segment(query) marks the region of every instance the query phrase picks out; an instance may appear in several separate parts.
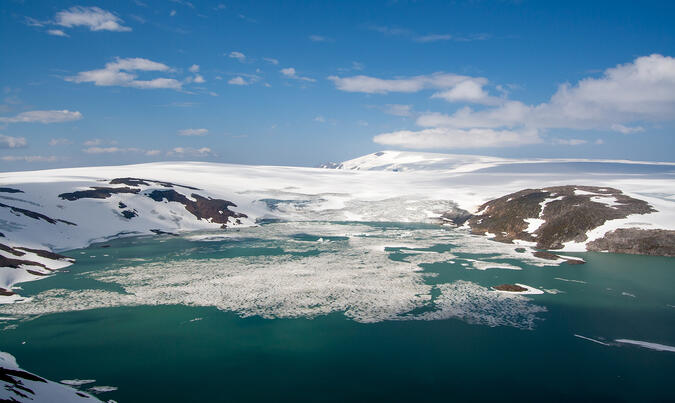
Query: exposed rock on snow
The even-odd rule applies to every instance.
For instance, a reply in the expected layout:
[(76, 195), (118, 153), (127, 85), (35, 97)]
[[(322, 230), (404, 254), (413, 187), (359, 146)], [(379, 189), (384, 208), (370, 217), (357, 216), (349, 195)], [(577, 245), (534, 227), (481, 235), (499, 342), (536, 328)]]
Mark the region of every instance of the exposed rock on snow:
[(655, 230), (650, 230), (635, 228), (622, 228), (606, 233), (603, 237), (588, 243), (587, 247), (589, 251), (599, 251), (617, 253), (636, 254), (666, 256), (675, 256), (675, 231), (653, 229)]
[(76, 224), (65, 220), (59, 219), (54, 219), (47, 216), (43, 214), (33, 211), (0, 203), (0, 207), (6, 208), (10, 210), (13, 214), (18, 215), (22, 215), (38, 220), (43, 220), (51, 224), (55, 224), (58, 222), (64, 223), (70, 225), (78, 225)]
[(206, 198), (194, 193), (190, 196), (196, 200), (191, 200), (184, 195), (173, 190), (155, 190), (150, 193), (147, 196), (156, 201), (160, 202), (166, 200), (170, 202), (177, 202), (183, 204), (186, 210), (193, 214), (198, 220), (205, 219), (214, 223), (219, 223), (226, 227), (231, 217), (234, 218), (235, 222), (241, 223), (242, 222), (238, 219), (248, 217), (244, 214), (240, 213), (236, 213), (230, 210), (229, 207), (237, 207), (235, 204), (226, 200)]
[(114, 194), (118, 194), (127, 193), (136, 194), (140, 192), (140, 189), (138, 189), (127, 187), (111, 188), (113, 187), (92, 187), (91, 189), (59, 194), (59, 197), (64, 200), (73, 201), (86, 198), (99, 199), (106, 199), (110, 197)]
[(0, 401), (15, 402), (80, 402), (84, 401), (89, 402), (99, 402), (101, 401), (88, 393), (83, 392), (69, 386), (50, 381), (32, 373), (23, 370), (18, 366), (14, 357), (8, 353), (0, 352)]
[[(528, 189), (513, 193), (488, 202), (480, 206), (481, 213), (468, 220), (473, 234), (491, 233), (496, 235), (493, 239), (503, 242), (511, 242), (517, 240), (535, 242), (538, 249), (562, 249), (564, 243), (572, 241), (580, 243), (588, 240), (587, 233), (610, 220), (622, 219), (634, 214), (648, 214), (656, 211), (647, 202), (625, 195), (618, 189), (587, 186), (559, 186), (539, 189)], [(532, 227), (532, 219), (543, 220)]]

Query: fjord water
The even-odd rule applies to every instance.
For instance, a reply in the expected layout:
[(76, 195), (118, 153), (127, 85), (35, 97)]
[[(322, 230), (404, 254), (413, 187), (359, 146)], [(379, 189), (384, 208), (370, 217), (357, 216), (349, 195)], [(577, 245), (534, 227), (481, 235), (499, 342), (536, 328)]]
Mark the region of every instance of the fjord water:
[[(0, 350), (13, 354), (23, 368), (50, 379), (96, 379), (96, 385), (116, 386), (118, 390), (101, 394), (100, 399), (122, 401), (243, 401), (296, 400), (333, 401), (356, 400), (466, 400), (489, 399), (512, 400), (616, 400), (645, 401), (674, 399), (671, 374), (675, 373), (675, 353), (618, 343), (615, 339), (629, 339), (675, 346), (675, 259), (669, 258), (591, 253), (573, 254), (588, 261), (585, 265), (536, 266), (514, 257), (506, 258), (494, 251), (457, 249), (456, 244), (470, 235), (418, 224), (371, 223), (366, 226), (385, 235), (407, 233), (414, 241), (417, 231), (448, 231), (458, 241), (426, 244), (416, 251), (427, 253), (453, 252), (453, 260), (421, 263), (427, 285), (465, 280), (486, 287), (507, 283), (522, 283), (548, 292), (526, 297), (543, 308), (531, 329), (502, 325), (492, 327), (456, 318), (437, 320), (389, 320), (361, 324), (337, 311), (324, 316), (279, 318), (244, 317), (209, 306), (162, 305), (117, 306), (49, 314), (5, 321), (0, 336)], [(258, 238), (254, 229), (237, 238), (160, 237), (128, 238), (67, 252), (79, 260), (65, 272), (37, 282), (23, 284), (22, 295), (37, 295), (51, 289), (73, 290), (94, 289), (125, 293), (123, 286), (113, 281), (103, 281), (95, 274), (136, 263), (141, 271), (149, 263), (160, 262), (168, 267), (182, 260), (247, 258), (334, 253), (321, 245), (347, 241), (333, 231), (321, 234), (319, 224), (313, 233), (299, 231), (286, 238), (301, 245), (317, 245), (289, 252), (288, 240), (277, 237)], [(518, 266), (521, 270), (471, 268), (466, 262), (496, 259), (502, 264)], [(404, 261), (413, 249), (410, 245), (385, 248), (391, 262)]]

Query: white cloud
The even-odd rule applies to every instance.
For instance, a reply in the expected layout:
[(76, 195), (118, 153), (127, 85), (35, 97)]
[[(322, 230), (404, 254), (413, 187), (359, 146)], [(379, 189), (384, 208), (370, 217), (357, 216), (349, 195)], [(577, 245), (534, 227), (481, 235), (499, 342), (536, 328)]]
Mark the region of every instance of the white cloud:
[[(633, 62), (606, 69), (600, 77), (583, 79), (574, 85), (568, 83), (560, 85), (549, 101), (535, 105), (528, 105), (520, 101), (493, 99), (482, 91), (482, 81), (464, 80), (449, 90), (433, 95), (451, 100), (477, 102), (489, 105), (494, 102), (497, 106), (477, 110), (467, 107), (461, 108), (452, 114), (428, 113), (419, 116), (416, 123), (426, 129), (418, 131), (402, 131), (380, 134), (373, 139), (378, 143), (413, 148), (466, 148), (531, 144), (541, 141), (538, 133), (550, 129), (593, 130), (610, 130), (626, 134), (644, 132), (643, 123), (670, 122), (675, 121), (675, 58), (655, 54), (636, 58)], [(361, 80), (357, 83), (336, 81), (336, 85), (363, 92), (384, 92), (404, 89), (411, 92), (424, 86), (429, 81), (418, 78), (411, 80), (388, 82)], [(581, 145), (588, 141), (571, 138), (567, 139), (554, 139), (552, 143), (563, 145)]]
[(494, 147), (518, 146), (542, 142), (536, 131), (518, 131), (483, 129), (471, 129), (467, 130), (443, 128), (434, 128), (417, 131), (405, 130), (380, 134), (373, 138), (373, 142), (388, 146), (396, 146), (414, 149), (458, 149)]
[(297, 75), (295, 68), (291, 67), (287, 68), (284, 68), (280, 70), (281, 74), (288, 78), (304, 81), (313, 82), (317, 81), (313, 78), (305, 77)]
[(449, 102), (466, 102), (489, 105), (494, 105), (502, 103), (504, 101), (499, 98), (491, 96), (482, 88), (487, 84), (487, 80), (483, 78), (476, 78), (474, 79), (468, 79), (459, 83), (450, 89), (442, 92), (438, 92), (432, 95), (432, 98), (441, 98)]
[(205, 79), (200, 74), (196, 74), (194, 78), (193, 77), (193, 82), (196, 83), (204, 83), (205, 81)]
[(57, 123), (77, 120), (82, 119), (82, 115), (79, 111), (59, 110), (46, 110), (42, 111), (38, 110), (34, 111), (23, 112), (13, 117), (0, 117), (0, 122), (5, 123), (27, 123), (31, 122), (48, 123)]
[(233, 51), (229, 53), (228, 57), (236, 59), (241, 62), (245, 62), (246, 58), (246, 56), (242, 53), (237, 51)]
[(448, 73), (436, 73), (429, 75), (423, 75), (405, 78), (384, 79), (362, 75), (341, 78), (337, 76), (329, 76), (328, 79), (332, 81), (338, 90), (349, 92), (357, 92), (373, 94), (385, 94), (391, 92), (413, 93), (426, 89), (449, 89), (467, 80), (486, 80), (484, 79)]
[(121, 148), (117, 147), (99, 147), (93, 146), (95, 147), (90, 147), (83, 149), (83, 152), (90, 154), (96, 154), (115, 153), (128, 151), (128, 149)]
[(58, 12), (55, 17), (55, 24), (69, 28), (79, 26), (83, 26), (88, 28), (92, 31), (110, 31), (127, 32), (133, 29), (120, 24), (124, 21), (114, 14), (98, 7), (88, 7), (76, 6), (69, 9)]
[(272, 58), (264, 58), (262, 59), (274, 65), (278, 65), (279, 63), (280, 62), (276, 59)]
[(617, 131), (623, 133), (633, 133), (643, 131), (641, 126), (631, 127), (627, 126), (635, 123), (654, 121), (670, 121), (674, 120), (675, 102), (675, 58), (658, 55), (652, 55), (638, 58), (632, 62), (607, 69), (600, 78), (587, 78), (580, 81), (575, 85), (566, 84), (560, 85), (557, 91), (547, 102), (536, 105), (528, 105), (518, 101), (503, 102), (500, 106), (476, 111), (469, 108), (463, 108), (451, 115), (432, 113), (419, 116), (417, 123), (422, 126), (429, 127), (440, 126), (454, 128), (504, 128), (525, 127), (537, 129), (562, 128), (583, 130), (594, 129)]
[(83, 143), (84, 146), (87, 147), (93, 146), (97, 146), (101, 145), (105, 143), (110, 143), (108, 142), (104, 142), (104, 140), (100, 139), (91, 139), (93, 140), (88, 140)]
[(26, 139), (22, 137), (16, 137), (8, 136), (0, 134), (0, 149), (7, 148), (22, 148), (27, 146)]
[(190, 72), (195, 73), (199, 72), (200, 68), (200, 66), (196, 64), (193, 64), (189, 69)]
[(641, 132), (644, 132), (645, 130), (643, 127), (639, 126), (633, 127), (629, 127), (619, 124), (612, 124), (610, 128), (613, 131), (619, 132), (623, 134), (629, 134)]
[(208, 133), (208, 129), (202, 128), (197, 129), (191, 128), (188, 129), (178, 130), (178, 135), (183, 136), (203, 136), (207, 134)]
[(233, 78), (229, 80), (228, 79), (228, 84), (235, 85), (239, 85), (243, 86), (251, 84), (250, 83), (246, 81), (243, 77), (239, 76), (237, 76)]
[(412, 113), (412, 105), (392, 104), (388, 104), (384, 106), (383, 111), (388, 114), (396, 116), (410, 116)]
[(169, 14), (171, 17), (175, 16), (177, 12), (175, 11), (177, 10), (171, 10)]
[(161, 154), (161, 151), (159, 150), (154, 149), (152, 150), (147, 150), (145, 153), (145, 155), (150, 156), (156, 156)]
[(58, 158), (54, 156), (1, 156), (0, 160), (7, 162), (15, 162), (19, 161), (28, 162), (54, 162), (58, 160)]
[(47, 32), (49, 35), (65, 37), (70, 37), (64, 31), (56, 29), (51, 29), (47, 30)]
[(571, 146), (582, 145), (587, 143), (587, 141), (582, 139), (554, 139), (553, 142), (554, 144), (563, 145), (567, 145)]
[(188, 156), (198, 156), (196, 157), (213, 156), (213, 154), (211, 149), (207, 147), (203, 147), (198, 149), (186, 147), (176, 147), (171, 151), (167, 153), (167, 155)]
[(55, 146), (72, 144), (72, 143), (69, 139), (63, 138), (53, 138), (49, 141), (49, 145), (51, 146)]
[(317, 116), (313, 119), (315, 122), (324, 123), (326, 122), (326, 119), (322, 116)]
[(90, 82), (97, 86), (120, 86), (137, 88), (142, 89), (171, 89), (178, 90), (182, 88), (181, 82), (172, 78), (157, 78), (149, 80), (137, 80), (138, 75), (132, 72), (137, 71), (147, 71), (171, 72), (173, 70), (167, 65), (142, 58), (116, 58), (114, 62), (107, 63), (103, 69), (79, 72), (76, 76), (68, 77), (64, 80), (77, 83)]

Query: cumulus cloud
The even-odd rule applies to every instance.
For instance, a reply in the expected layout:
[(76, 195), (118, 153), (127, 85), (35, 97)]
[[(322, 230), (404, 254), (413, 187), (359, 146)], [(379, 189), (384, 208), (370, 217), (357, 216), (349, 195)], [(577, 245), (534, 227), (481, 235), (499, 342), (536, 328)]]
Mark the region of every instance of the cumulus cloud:
[(625, 134), (639, 132), (645, 130), (640, 126), (630, 126), (638, 122), (673, 120), (675, 108), (675, 58), (658, 55), (652, 55), (638, 58), (632, 62), (607, 69), (600, 78), (586, 78), (573, 85), (568, 83), (560, 85), (556, 93), (546, 102), (536, 105), (528, 105), (518, 101), (508, 101), (498, 107), (475, 111), (469, 108), (460, 109), (452, 115), (432, 114), (421, 116), (417, 122), (423, 126), (442, 126), (459, 128), (474, 127), (513, 127), (522, 126), (543, 129), (553, 128), (584, 129), (601, 129), (617, 131)]
[(186, 129), (180, 130), (178, 131), (178, 135), (183, 136), (203, 136), (207, 134), (209, 129), (201, 128), (196, 129), (192, 128), (188, 128), (190, 129)]
[(237, 51), (233, 51), (229, 53), (228, 57), (231, 58), (237, 59), (239, 61), (243, 63), (246, 59), (246, 56), (242, 53)]
[(264, 58), (262, 59), (274, 65), (278, 65), (279, 63), (280, 62), (276, 59), (272, 58)]
[[(472, 147), (523, 144), (530, 144), (539, 140), (537, 133), (551, 129), (592, 130), (610, 130), (625, 134), (644, 132), (643, 123), (667, 122), (675, 120), (675, 58), (655, 54), (637, 58), (631, 62), (607, 69), (599, 78), (585, 78), (574, 84), (566, 83), (561, 85), (548, 101), (534, 105), (512, 100), (500, 100), (496, 106), (475, 110), (469, 107), (461, 108), (452, 114), (428, 113), (418, 116), (417, 125), (428, 129), (417, 131), (402, 131), (375, 136), (375, 142), (412, 148), (425, 148), (442, 147), (465, 148), (454, 143), (454, 139), (465, 138)], [(468, 101), (477, 97), (485, 100), (478, 87), (456, 85), (450, 90), (441, 92), (434, 96)], [(553, 144), (579, 145), (584, 140), (572, 139), (554, 139)], [(486, 137), (487, 141), (473, 141), (459, 134), (472, 132)], [(383, 91), (383, 84), (373, 87)], [(440, 138), (451, 139), (445, 142)], [(520, 141), (513, 137), (519, 135)], [(391, 87), (384, 86), (387, 91)]]
[(16, 137), (8, 136), (0, 134), (0, 149), (15, 148), (22, 148), (27, 146), (26, 138), (20, 137)]
[(504, 102), (501, 98), (490, 96), (483, 87), (487, 84), (487, 80), (483, 78), (476, 78), (474, 79), (468, 79), (459, 83), (448, 90), (436, 93), (432, 95), (432, 98), (441, 98), (449, 102), (465, 102), (489, 105), (495, 105)]
[(288, 68), (284, 68), (280, 70), (281, 74), (286, 77), (289, 78), (304, 81), (313, 82), (317, 81), (315, 79), (307, 77), (299, 76), (296, 71), (294, 67), (290, 67)]
[(172, 78), (157, 78), (149, 80), (137, 80), (138, 76), (134, 72), (138, 71), (147, 72), (171, 72), (172, 70), (168, 65), (142, 58), (116, 58), (114, 62), (107, 63), (103, 69), (93, 70), (80, 72), (76, 76), (68, 77), (64, 80), (77, 83), (90, 82), (97, 86), (119, 86), (143, 89), (170, 89), (179, 90), (183, 87), (181, 82)]
[(472, 148), (518, 146), (542, 142), (536, 131), (519, 131), (484, 129), (471, 129), (467, 130), (443, 128), (434, 128), (417, 131), (404, 130), (380, 134), (373, 138), (373, 142), (388, 146), (396, 146), (414, 149), (461, 149)]
[(390, 79), (385, 79), (363, 75), (348, 77), (329, 76), (328, 79), (333, 82), (337, 89), (346, 92), (356, 92), (372, 94), (385, 94), (393, 92), (408, 93), (414, 93), (424, 90), (430, 89), (443, 90), (432, 95), (433, 98), (441, 98), (451, 102), (468, 102), (484, 104), (495, 104), (500, 102), (499, 98), (491, 96), (482, 88), (489, 82), (484, 78), (438, 72), (428, 75), (424, 75), (409, 77), (401, 77)]
[(76, 6), (59, 12), (55, 15), (54, 24), (68, 28), (82, 26), (88, 28), (92, 31), (108, 31), (127, 32), (133, 30), (129, 27), (121, 25), (124, 21), (114, 14), (98, 7), (88, 7)]
[(246, 81), (243, 77), (239, 76), (237, 76), (233, 78), (229, 80), (228, 79), (228, 84), (235, 85), (239, 85), (243, 86), (251, 84), (250, 83)]
[(32, 122), (45, 123), (57, 123), (77, 120), (82, 119), (82, 115), (79, 111), (59, 110), (38, 110), (34, 111), (23, 112), (13, 117), (0, 117), (0, 123), (28, 123)]
[(200, 66), (196, 64), (193, 64), (189, 69), (190, 72), (195, 73), (199, 72), (200, 68)]

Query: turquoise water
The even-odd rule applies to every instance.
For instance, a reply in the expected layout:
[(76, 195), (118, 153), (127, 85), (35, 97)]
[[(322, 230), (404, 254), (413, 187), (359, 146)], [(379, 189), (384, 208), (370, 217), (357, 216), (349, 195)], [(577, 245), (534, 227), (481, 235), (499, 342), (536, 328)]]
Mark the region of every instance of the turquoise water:
[[(339, 232), (353, 224), (321, 223), (293, 231), (291, 227), (276, 228), (242, 231), (239, 236), (205, 241), (187, 237), (126, 238), (68, 253), (79, 260), (65, 272), (37, 282), (23, 284), (23, 294), (36, 296), (48, 290), (103, 290), (109, 293), (129, 293), (123, 268), (134, 264), (141, 271), (153, 262), (180, 267), (180, 261), (190, 261), (190, 270), (199, 270), (198, 261), (290, 256), (296, 259), (311, 259), (325, 254), (342, 260), (345, 252), (355, 247), (349, 240), (360, 236), (400, 242), (403, 233), (406, 241), (421, 246), (391, 246), (384, 253), (390, 262), (400, 262), (414, 252), (453, 253), (452, 262), (419, 263), (427, 275), (423, 283), (430, 286), (462, 280), (488, 287), (505, 283), (523, 283), (549, 292), (528, 296), (528, 304), (543, 307), (531, 329), (509, 325), (489, 326), (461, 317), (438, 320), (399, 320), (433, 310), (439, 291), (431, 288), (432, 302), (400, 315), (400, 319), (361, 323), (335, 311), (326, 315), (287, 317), (289, 310), (271, 310), (282, 318), (241, 317), (248, 310), (222, 311), (213, 306), (162, 305), (152, 306), (113, 306), (88, 310), (46, 314), (3, 323), (6, 327), (0, 334), (0, 350), (13, 354), (23, 368), (51, 379), (97, 379), (96, 385), (116, 386), (119, 390), (101, 394), (99, 398), (127, 401), (249, 401), (310, 400), (314, 401), (419, 400), (607, 400), (650, 401), (675, 399), (671, 381), (675, 370), (675, 353), (616, 343), (614, 339), (629, 339), (675, 346), (675, 260), (669, 258), (583, 253), (586, 265), (535, 266), (505, 253), (501, 244), (488, 251), (481, 242), (471, 251), (461, 246), (467, 235), (431, 226), (392, 224), (354, 224), (355, 233), (345, 235)], [(522, 268), (477, 270), (461, 265), (471, 260), (493, 260)], [(608, 344), (602, 344), (579, 338), (576, 334)], [(508, 314), (497, 310), (496, 317)], [(75, 298), (66, 292), (62, 298)]]

